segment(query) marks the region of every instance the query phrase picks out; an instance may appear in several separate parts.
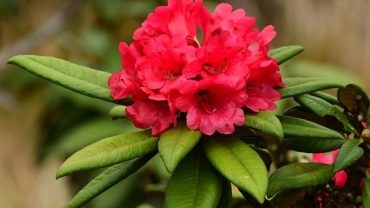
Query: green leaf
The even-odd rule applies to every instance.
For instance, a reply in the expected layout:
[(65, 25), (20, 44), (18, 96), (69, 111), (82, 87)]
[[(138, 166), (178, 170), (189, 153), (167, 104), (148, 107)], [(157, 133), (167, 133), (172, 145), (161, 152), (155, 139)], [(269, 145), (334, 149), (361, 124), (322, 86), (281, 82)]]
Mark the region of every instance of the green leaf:
[(169, 181), (167, 189), (165, 201), (166, 207), (172, 208), (212, 208), (216, 207), (220, 199), (222, 190), (222, 182), (220, 177), (210, 165), (202, 153), (200, 148), (196, 148), (184, 158), (177, 167)]
[(271, 166), (272, 162), (272, 156), (270, 152), (266, 149), (264, 149), (258, 148), (254, 146), (250, 146), (252, 147), (255, 152), (256, 150), (256, 152), (264, 162), (266, 167), (268, 171), (270, 166)]
[(343, 87), (344, 85), (340, 82), (327, 79), (323, 78), (285, 78), (284, 80), (285, 86), (279, 90), (280, 94), (281, 94), (282, 98), (285, 98), (294, 96), (306, 93), (323, 90), (326, 89)]
[(262, 111), (257, 114), (253, 115), (247, 115), (245, 125), (247, 126), (261, 131), (276, 138), (281, 139), (283, 138), (283, 130), (281, 124), (279, 120), (273, 113), (266, 111)]
[(314, 96), (318, 97), (334, 105), (338, 105), (340, 104), (338, 100), (337, 101), (337, 97), (330, 94), (323, 92), (317, 91), (315, 92), (311, 92), (310, 94)]
[(270, 51), (269, 52), (269, 56), (274, 59), (279, 63), (277, 64), (281, 64), (297, 55), (302, 52), (303, 52), (304, 48), (301, 46), (295, 45), (291, 45), (293, 46), (287, 46), (274, 49)]
[(370, 208), (370, 181), (369, 176), (367, 176), (364, 178), (365, 184), (364, 182), (364, 187), (362, 191), (362, 202), (364, 206), (364, 208)]
[(346, 130), (350, 132), (356, 132), (356, 131), (352, 125), (348, 120), (344, 114), (334, 105), (333, 105), (326, 101), (318, 97), (307, 94), (302, 94), (304, 95), (299, 95), (293, 98), (297, 101), (296, 102), (305, 107), (316, 114), (322, 117), (327, 115), (332, 116), (339, 120), (343, 125)]
[(119, 106), (115, 106), (112, 108), (111, 109), (109, 113), (109, 114), (113, 119), (124, 118), (125, 116), (125, 109), (126, 107), (122, 105), (117, 105)]
[(102, 193), (130, 175), (136, 171), (144, 165), (148, 161), (152, 158), (154, 154), (149, 154), (142, 157), (133, 159), (113, 166), (109, 167), (96, 177), (92, 180), (77, 193), (68, 203), (65, 207), (72, 208), (76, 208), (80, 207), (86, 203)]
[(199, 131), (193, 131), (187, 128), (186, 124), (179, 123), (177, 127), (168, 130), (161, 135), (159, 140), (158, 147), (159, 152), (162, 159), (164, 163), (166, 168), (169, 172), (173, 172), (178, 164), (193, 148), (198, 142), (202, 135)]
[(75, 153), (64, 162), (59, 169), (57, 173), (57, 178), (65, 176), (78, 171), (87, 170), (95, 168), (103, 167), (119, 163), (138, 157), (140, 157), (156, 150), (157, 146), (158, 139), (154, 137), (147, 131), (139, 131), (141, 132), (136, 132), (124, 134), (106, 138), (99, 141), (90, 145)]
[(111, 102), (114, 102), (110, 95), (110, 90), (107, 85), (109, 78), (111, 74), (106, 72), (96, 70), (86, 67), (68, 62), (64, 60), (52, 57), (29, 55), (20, 55), (12, 57), (7, 63), (16, 65), (27, 71), (56, 84), (76, 92), (87, 96), (96, 98)]
[(288, 148), (298, 151), (305, 152), (324, 152), (333, 150), (337, 148), (345, 142), (344, 137), (337, 132), (325, 127), (309, 121), (302, 119), (286, 116), (277, 116), (280, 120), (283, 127), (285, 137), (283, 141), (284, 141)]
[(279, 169), (270, 176), (269, 185), (267, 194), (268, 198), (272, 198), (278, 193), (289, 189), (293, 189), (306, 187), (313, 186), (326, 183), (330, 181), (332, 177), (332, 166), (328, 165), (321, 164), (315, 163), (293, 163), (295, 164), (290, 164)]
[(363, 155), (364, 151), (361, 147), (357, 146), (361, 143), (359, 139), (350, 139), (345, 142), (340, 149), (338, 154), (334, 162), (333, 167), (334, 165), (333, 171), (334, 173), (347, 167), (348, 167), (354, 163)]
[(232, 188), (230, 182), (228, 181), (224, 178), (222, 178), (222, 189), (221, 198), (217, 207), (218, 208), (232, 208)]
[(263, 161), (255, 151), (250, 146), (234, 136), (225, 136), (215, 135), (215, 136), (204, 138), (204, 147), (207, 157), (213, 166), (226, 178), (239, 188), (253, 196), (258, 202), (263, 203), (267, 187), (268, 173)]

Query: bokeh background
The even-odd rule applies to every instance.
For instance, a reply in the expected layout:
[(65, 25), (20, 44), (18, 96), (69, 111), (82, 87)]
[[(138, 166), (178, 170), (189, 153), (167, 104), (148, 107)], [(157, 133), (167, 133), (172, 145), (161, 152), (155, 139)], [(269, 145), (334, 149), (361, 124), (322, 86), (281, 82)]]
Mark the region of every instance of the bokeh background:
[[(116, 47), (120, 41), (130, 42), (132, 34), (149, 13), (158, 5), (165, 4), (165, 0), (47, 0), (0, 0), (0, 207), (8, 208), (45, 208), (62, 207), (72, 196), (94, 173), (82, 173), (55, 181), (55, 173), (58, 167), (67, 156), (84, 146), (98, 139), (133, 129), (126, 120), (112, 121), (107, 114), (112, 104), (75, 94), (33, 76), (15, 67), (6, 65), (6, 60), (15, 54), (32, 54), (54, 56), (102, 70), (113, 71), (120, 69), (120, 62)], [(304, 46), (305, 52), (293, 61), (283, 65), (282, 70), (286, 76), (321, 76), (360, 84), (369, 91), (370, 59), (370, 0), (303, 0), (299, 1), (283, 0), (225, 0), (236, 8), (245, 8), (248, 14), (256, 17), (259, 29), (271, 23), (275, 26), (278, 33), (272, 47), (297, 44)], [(87, 207), (161, 207), (167, 174), (161, 170), (159, 160), (155, 159), (148, 167), (119, 184), (112, 190), (92, 201)], [(211, 10), (221, 1), (205, 1)]]

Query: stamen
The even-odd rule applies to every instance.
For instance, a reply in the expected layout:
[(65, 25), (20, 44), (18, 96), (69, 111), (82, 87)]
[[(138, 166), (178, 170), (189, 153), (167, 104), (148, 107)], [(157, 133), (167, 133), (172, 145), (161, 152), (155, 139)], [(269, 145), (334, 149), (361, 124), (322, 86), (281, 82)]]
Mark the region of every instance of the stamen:
[(213, 114), (213, 113), (217, 112), (217, 108), (216, 107), (213, 103), (209, 98), (208, 92), (207, 90), (203, 90), (199, 92), (198, 93), (198, 104), (205, 112), (209, 114)]
[(226, 69), (228, 67), (224, 64), (219, 65), (218, 67), (214, 67), (210, 64), (209, 63), (205, 63), (204, 65), (203, 63), (203, 70), (212, 75), (218, 74), (224, 72)]
[(186, 41), (189, 46), (194, 46), (192, 47), (199, 48), (200, 46), (200, 45), (196, 38), (197, 37), (187, 36), (186, 39)]
[(165, 71), (164, 74), (164, 78), (168, 80), (176, 80), (177, 78), (176, 74), (175, 76), (171, 71)]

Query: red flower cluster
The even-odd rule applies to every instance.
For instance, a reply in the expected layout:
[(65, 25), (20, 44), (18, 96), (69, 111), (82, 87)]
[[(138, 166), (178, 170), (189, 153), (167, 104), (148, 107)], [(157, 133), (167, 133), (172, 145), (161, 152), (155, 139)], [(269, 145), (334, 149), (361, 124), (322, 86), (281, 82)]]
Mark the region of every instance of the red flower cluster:
[(261, 110), (271, 110), (275, 108), (274, 102), (280, 99), (280, 95), (274, 88), (283, 86), (279, 68), (276, 61), (268, 57), (269, 44), (276, 34), (272, 26), (268, 26), (259, 32), (255, 27), (255, 18), (246, 16), (244, 10), (240, 9), (233, 11), (229, 4), (219, 4), (213, 13), (208, 12), (201, 0), (169, 0), (168, 5), (156, 8), (155, 12), (150, 14), (139, 29), (134, 32), (133, 44), (120, 43), (119, 47), (122, 63), (124, 69), (113, 74), (109, 80), (112, 97), (116, 100), (121, 100), (130, 96), (134, 103), (126, 108), (126, 116), (132, 120), (138, 128), (152, 128), (152, 135), (158, 135), (172, 125), (176, 126), (178, 112), (183, 112), (187, 113), (187, 126), (192, 130), (198, 129), (206, 135), (213, 135), (215, 131), (225, 134), (230, 134), (234, 132), (236, 126), (244, 125), (245, 119), (243, 109), (247, 109), (257, 112)]

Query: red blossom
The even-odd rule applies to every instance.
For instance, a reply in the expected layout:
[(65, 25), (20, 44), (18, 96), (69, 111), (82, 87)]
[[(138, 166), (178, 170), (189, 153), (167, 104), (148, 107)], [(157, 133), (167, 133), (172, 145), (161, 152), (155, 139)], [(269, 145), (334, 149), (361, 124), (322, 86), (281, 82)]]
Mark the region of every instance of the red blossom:
[[(317, 163), (326, 164), (333, 164), (337, 155), (339, 151), (340, 150), (334, 150), (328, 154), (326, 153), (314, 153), (312, 156), (312, 161)], [(346, 184), (348, 178), (348, 174), (343, 170), (336, 172), (333, 178), (334, 182), (334, 185), (338, 188), (344, 188), (344, 187)]]
[(122, 70), (113, 74), (109, 81), (112, 96), (116, 101), (131, 96), (134, 103), (126, 108), (126, 114), (138, 128), (152, 128), (152, 135), (158, 135), (172, 125), (176, 126), (176, 115), (180, 112), (186, 113), (187, 124), (189, 128), (194, 130), (198, 129), (206, 135), (211, 135), (217, 132), (224, 134), (232, 134), (235, 130), (235, 126), (243, 125), (245, 121), (244, 110), (248, 109), (257, 112), (261, 110), (271, 110), (275, 108), (275, 102), (281, 98), (275, 88), (284, 86), (277, 63), (267, 55), (270, 42), (277, 35), (272, 26), (268, 26), (261, 31), (255, 29), (255, 19), (245, 15), (245, 11), (241, 9), (233, 10), (231, 5), (223, 3), (218, 5), (213, 13), (208, 12), (201, 0), (169, 0), (167, 6), (161, 6), (148, 16), (139, 29), (135, 31), (132, 45), (121, 43), (119, 49), (121, 56)]

